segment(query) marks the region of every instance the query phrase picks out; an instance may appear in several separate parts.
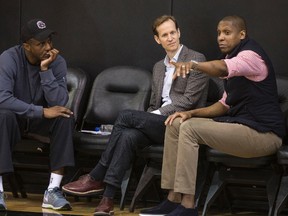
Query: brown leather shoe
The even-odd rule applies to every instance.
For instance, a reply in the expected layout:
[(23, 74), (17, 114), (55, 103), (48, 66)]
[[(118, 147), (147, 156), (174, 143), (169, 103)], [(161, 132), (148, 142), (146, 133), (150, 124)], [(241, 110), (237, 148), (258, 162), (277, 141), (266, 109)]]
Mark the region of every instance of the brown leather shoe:
[(104, 190), (104, 183), (101, 181), (97, 181), (93, 180), (91, 176), (88, 173), (87, 175), (81, 176), (77, 181), (71, 182), (63, 186), (62, 187), (62, 191), (68, 194), (70, 194), (80, 196), (85, 196), (90, 195), (101, 194)]
[(96, 208), (94, 214), (94, 216), (105, 215), (110, 216), (114, 215), (114, 213), (113, 208), (114, 210), (113, 199), (111, 199), (113, 198), (103, 197), (99, 204)]

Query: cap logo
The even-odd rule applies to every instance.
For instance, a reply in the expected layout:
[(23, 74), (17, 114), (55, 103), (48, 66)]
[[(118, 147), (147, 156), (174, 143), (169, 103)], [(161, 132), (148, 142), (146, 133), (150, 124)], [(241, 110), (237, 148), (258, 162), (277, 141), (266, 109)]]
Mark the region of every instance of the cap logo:
[(45, 29), (46, 28), (46, 24), (42, 21), (39, 21), (36, 23), (38, 28), (41, 29)]

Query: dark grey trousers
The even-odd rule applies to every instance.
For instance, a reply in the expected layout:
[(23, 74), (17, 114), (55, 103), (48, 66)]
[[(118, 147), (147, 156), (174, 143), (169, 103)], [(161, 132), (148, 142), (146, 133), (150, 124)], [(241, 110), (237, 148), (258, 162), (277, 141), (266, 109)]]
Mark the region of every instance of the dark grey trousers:
[(108, 144), (106, 149), (102, 155), (99, 163), (107, 168), (106, 177), (105, 175), (104, 182), (117, 187), (120, 187), (124, 176), (127, 170), (130, 168), (133, 161), (136, 156), (137, 151), (145, 147), (150, 145), (155, 144), (163, 145), (164, 141), (165, 127), (164, 123), (167, 117), (146, 112), (142, 111), (129, 110), (125, 110), (120, 113), (114, 125), (112, 133)]
[(75, 123), (73, 118), (66, 118), (60, 117), (53, 119), (31, 119), (27, 120), (16, 115), (12, 112), (8, 110), (0, 110), (0, 175), (14, 171), (13, 166), (12, 157), (13, 147), (20, 141), (22, 136), (27, 133), (33, 133), (38, 134), (44, 136), (48, 136), (50, 139), (50, 167), (51, 171), (57, 170), (63, 167), (68, 166), (74, 166), (74, 150), (73, 146), (72, 135)]

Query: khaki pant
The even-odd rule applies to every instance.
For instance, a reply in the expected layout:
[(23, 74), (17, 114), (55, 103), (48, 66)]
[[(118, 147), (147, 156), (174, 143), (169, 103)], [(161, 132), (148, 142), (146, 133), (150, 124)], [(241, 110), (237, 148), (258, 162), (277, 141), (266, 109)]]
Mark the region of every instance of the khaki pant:
[(199, 145), (203, 144), (207, 145), (216, 150), (232, 155), (245, 158), (257, 157), (269, 155), (275, 153), (282, 144), (282, 139), (273, 133), (260, 133), (244, 125), (235, 123), (230, 123), (216, 122), (211, 119), (205, 118), (192, 118), (183, 122), (181, 125), (179, 121), (180, 117), (174, 120), (172, 125), (166, 127), (162, 174), (161, 185), (163, 189), (167, 189), (182, 193), (195, 195), (195, 189), (197, 170)]

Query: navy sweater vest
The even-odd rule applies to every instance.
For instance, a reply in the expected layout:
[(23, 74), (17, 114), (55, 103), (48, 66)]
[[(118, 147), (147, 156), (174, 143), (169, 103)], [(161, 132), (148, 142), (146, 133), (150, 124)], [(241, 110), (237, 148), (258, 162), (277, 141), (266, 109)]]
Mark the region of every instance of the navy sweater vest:
[(233, 58), (240, 52), (244, 50), (252, 50), (262, 57), (268, 68), (268, 76), (263, 81), (257, 82), (252, 81), (242, 76), (240, 77), (234, 77), (224, 80), (224, 87), (227, 94), (226, 103), (230, 106), (227, 115), (214, 118), (215, 121), (234, 123), (239, 123), (250, 127), (260, 132), (273, 132), (282, 138), (285, 134), (284, 117), (279, 105), (276, 81), (274, 70), (271, 61), (262, 48), (254, 41), (247, 38), (242, 41), (228, 56), (228, 58)]

